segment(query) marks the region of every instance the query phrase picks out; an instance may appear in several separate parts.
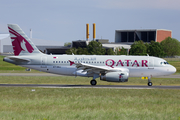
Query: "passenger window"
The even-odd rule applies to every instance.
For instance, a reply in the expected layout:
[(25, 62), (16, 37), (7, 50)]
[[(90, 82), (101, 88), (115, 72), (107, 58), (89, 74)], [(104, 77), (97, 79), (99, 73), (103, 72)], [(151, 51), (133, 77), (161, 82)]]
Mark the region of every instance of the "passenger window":
[(66, 63), (66, 61), (63, 62)]
[(55, 61), (52, 62), (55, 63)]

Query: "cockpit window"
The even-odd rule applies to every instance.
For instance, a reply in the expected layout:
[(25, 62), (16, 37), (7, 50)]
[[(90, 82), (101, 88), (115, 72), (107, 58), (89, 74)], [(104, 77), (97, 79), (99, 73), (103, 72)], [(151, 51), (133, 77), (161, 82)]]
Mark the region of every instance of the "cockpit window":
[(160, 62), (160, 64), (161, 64), (165, 65), (170, 63), (166, 62)]

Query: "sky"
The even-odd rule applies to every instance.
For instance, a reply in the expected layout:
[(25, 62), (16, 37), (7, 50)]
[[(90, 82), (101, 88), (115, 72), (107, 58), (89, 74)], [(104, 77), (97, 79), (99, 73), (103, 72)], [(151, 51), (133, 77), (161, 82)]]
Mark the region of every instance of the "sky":
[(86, 40), (86, 24), (89, 23), (90, 39), (92, 41), (92, 24), (96, 22), (96, 38), (103, 39), (109, 39), (110, 43), (115, 41), (115, 30), (141, 29), (165, 29), (172, 30), (172, 37), (177, 39), (180, 41), (180, 0), (12, 0), (0, 0), (0, 33), (8, 33), (7, 24), (11, 23), (19, 25), (29, 37), (31, 28), (33, 32), (32, 37), (37, 39), (46, 40), (46, 43), (57, 45), (64, 45), (65, 42), (70, 42), (76, 40)]

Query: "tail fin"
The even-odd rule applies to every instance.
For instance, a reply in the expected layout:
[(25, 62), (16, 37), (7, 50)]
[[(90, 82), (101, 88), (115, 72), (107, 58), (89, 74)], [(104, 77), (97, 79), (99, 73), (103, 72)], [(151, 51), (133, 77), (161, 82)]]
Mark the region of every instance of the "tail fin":
[(42, 54), (32, 42), (22, 30), (18, 25), (14, 24), (8, 24), (8, 27), (12, 43), (12, 46), (14, 51), (14, 55), (16, 56), (25, 55), (38, 54)]

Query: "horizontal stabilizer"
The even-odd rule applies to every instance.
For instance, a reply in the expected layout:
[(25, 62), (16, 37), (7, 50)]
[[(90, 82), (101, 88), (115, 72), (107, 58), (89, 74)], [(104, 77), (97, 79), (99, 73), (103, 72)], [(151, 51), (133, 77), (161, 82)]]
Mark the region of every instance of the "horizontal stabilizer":
[(28, 62), (32, 61), (29, 59), (19, 58), (15, 57), (12, 57), (8, 56), (10, 57), (6, 57), (2, 60), (4, 61), (16, 64), (17, 63), (21, 63)]

